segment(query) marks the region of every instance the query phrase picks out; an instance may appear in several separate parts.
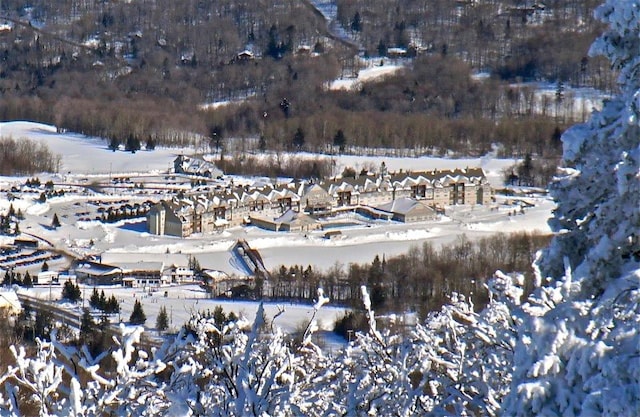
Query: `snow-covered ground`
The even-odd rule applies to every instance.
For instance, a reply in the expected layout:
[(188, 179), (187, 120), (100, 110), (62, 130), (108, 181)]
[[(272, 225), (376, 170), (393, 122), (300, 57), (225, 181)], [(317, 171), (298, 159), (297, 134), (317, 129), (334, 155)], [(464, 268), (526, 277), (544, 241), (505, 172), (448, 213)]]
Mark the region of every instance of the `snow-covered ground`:
[[(104, 291), (107, 298), (114, 294), (121, 306), (121, 312), (119, 317), (112, 317), (110, 321), (117, 323), (120, 318), (123, 322), (127, 322), (133, 310), (134, 301), (139, 300), (143, 305), (143, 309), (147, 318), (145, 326), (151, 329), (155, 327), (156, 319), (161, 307), (165, 307), (169, 317), (169, 331), (175, 331), (195, 313), (204, 312), (212, 313), (216, 306), (221, 306), (226, 314), (233, 312), (239, 317), (243, 317), (253, 323), (259, 303), (251, 301), (236, 301), (214, 300), (207, 297), (207, 293), (197, 285), (186, 285), (163, 288), (152, 292), (137, 289), (123, 288), (119, 286), (109, 287), (99, 287), (98, 291)], [(285, 311), (275, 319), (274, 324), (279, 326), (287, 332), (294, 332), (301, 329), (311, 320), (314, 311), (312, 305), (270, 302), (264, 304), (266, 318), (270, 320), (283, 310)], [(345, 308), (335, 307), (329, 305), (321, 308), (315, 317), (320, 330), (331, 331), (335, 320), (344, 314)], [(44, 300), (60, 300), (62, 285), (36, 287), (29, 289), (21, 289), (18, 291)], [(80, 285), (83, 300), (76, 305), (71, 305), (67, 303), (60, 303), (61, 306), (81, 312), (83, 306), (89, 307), (89, 299), (93, 291), (93, 287)]]
[[(220, 270), (230, 274), (243, 273), (234, 264), (228, 249), (239, 238), (246, 239), (251, 246), (260, 250), (269, 269), (282, 264), (310, 264), (322, 269), (328, 268), (335, 263), (370, 262), (376, 254), (388, 256), (404, 252), (412, 245), (418, 245), (425, 241), (447, 242), (464, 233), (471, 237), (482, 236), (499, 231), (535, 230), (549, 231), (546, 222), (554, 205), (543, 196), (534, 200), (535, 206), (525, 211), (525, 215), (509, 216), (510, 206), (497, 204), (495, 211), (487, 207), (452, 207), (441, 220), (429, 223), (407, 224), (392, 222), (369, 221), (367, 227), (345, 227), (339, 239), (323, 240), (321, 232), (303, 234), (272, 232), (252, 227), (236, 227), (216, 234), (204, 235), (197, 234), (185, 239), (147, 234), (144, 218), (105, 224), (92, 220), (98, 212), (89, 202), (98, 199), (106, 201), (139, 201), (146, 198), (159, 199), (164, 195), (139, 195), (135, 197), (118, 188), (105, 188), (102, 195), (91, 192), (52, 198), (43, 203), (36, 202), (38, 194), (26, 195), (10, 203), (27, 214), (20, 230), (48, 239), (55, 245), (80, 253), (102, 253), (104, 258), (113, 262), (126, 261), (141, 255), (147, 260), (169, 260), (170, 256), (196, 256), (203, 267)], [(58, 134), (54, 127), (30, 122), (0, 123), (0, 134), (46, 142), (52, 151), (63, 155), (63, 166), (75, 174), (119, 172), (131, 174), (147, 175), (150, 171), (166, 172), (178, 151), (174, 149), (159, 148), (151, 152), (126, 153), (109, 151), (102, 140), (71, 133)], [(357, 169), (367, 166), (378, 167), (383, 160), (389, 170), (422, 170), (482, 167), (493, 186), (501, 186), (502, 171), (515, 162), (511, 159), (499, 159), (488, 155), (481, 158), (452, 159), (431, 157), (407, 158), (352, 156), (334, 156), (338, 170), (348, 165)], [(24, 178), (0, 177), (0, 186), (5, 187), (24, 182)], [(57, 229), (49, 228), (53, 213), (57, 213), (63, 225)], [(0, 209), (9, 207), (9, 201), (0, 197)]]
[(13, 137), (14, 139), (27, 138), (33, 141), (45, 143), (51, 151), (63, 156), (60, 173), (84, 174), (88, 175), (99, 174), (139, 172), (166, 172), (172, 164), (173, 158), (185, 150), (178, 149), (158, 148), (153, 151), (139, 151), (134, 154), (130, 152), (118, 151), (114, 152), (108, 149), (108, 141), (100, 138), (71, 133), (58, 134), (54, 126), (24, 121), (0, 122), (0, 136), (7, 137)]
[[(353, 90), (359, 88), (362, 83), (377, 80), (386, 76), (395, 74), (396, 72), (405, 67), (402, 65), (388, 64), (386, 65), (381, 65), (373, 66), (360, 70), (356, 77), (343, 78), (335, 80), (329, 85), (329, 89), (334, 90)], [(376, 62), (380, 62), (379, 58)]]

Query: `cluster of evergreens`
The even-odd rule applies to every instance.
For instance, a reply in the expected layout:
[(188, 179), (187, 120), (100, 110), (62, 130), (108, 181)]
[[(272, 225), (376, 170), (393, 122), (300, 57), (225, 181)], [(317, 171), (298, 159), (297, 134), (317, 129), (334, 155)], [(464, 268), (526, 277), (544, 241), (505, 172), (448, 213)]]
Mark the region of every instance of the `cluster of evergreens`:
[(96, 288), (94, 288), (89, 301), (90, 306), (96, 309), (101, 311), (107, 315), (114, 314), (118, 314), (120, 311), (120, 306), (114, 294), (110, 298), (106, 298), (105, 294), (103, 289), (99, 294)]
[(72, 302), (77, 302), (82, 298), (82, 294), (78, 284), (70, 281), (72, 280), (68, 280), (64, 283), (62, 291), (61, 299), (66, 300)]
[(11, 203), (7, 214), (0, 214), (0, 235), (11, 235), (15, 236), (20, 234), (19, 222), (24, 219), (24, 215), (20, 209), (16, 210)]
[(24, 276), (20, 271), (6, 270), (2, 280), (2, 286), (9, 286), (16, 285), (29, 288), (33, 286), (33, 280), (29, 272), (30, 271), (25, 271)]

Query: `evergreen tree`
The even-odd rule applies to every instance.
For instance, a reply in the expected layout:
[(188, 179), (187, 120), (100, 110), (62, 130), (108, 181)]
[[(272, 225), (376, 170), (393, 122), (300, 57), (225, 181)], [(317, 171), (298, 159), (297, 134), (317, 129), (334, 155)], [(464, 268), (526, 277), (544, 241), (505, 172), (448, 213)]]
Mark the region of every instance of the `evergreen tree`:
[(293, 145), (296, 150), (300, 150), (304, 147), (305, 143), (305, 135), (301, 127), (298, 127), (294, 135), (292, 142)]
[(25, 287), (29, 288), (33, 286), (33, 282), (30, 274), (29, 271), (26, 271), (24, 277), (22, 284)]
[(610, 29), (593, 44), (590, 53), (607, 55), (619, 77), (620, 94), (604, 103), (602, 110), (593, 114), (587, 123), (572, 127), (562, 135), (564, 167), (562, 174), (551, 186), (551, 193), (557, 203), (550, 225), (556, 233), (551, 244), (536, 261), (538, 284), (551, 283), (539, 288), (530, 299), (530, 315), (520, 325), (518, 343), (515, 347), (513, 377), (510, 392), (503, 404), (504, 415), (514, 416), (547, 415), (636, 415), (640, 405), (638, 353), (640, 344), (639, 321), (638, 263), (640, 259), (640, 61), (640, 10), (637, 0), (608, 0), (596, 10), (596, 17), (609, 24)]
[(527, 153), (522, 163), (517, 167), (517, 171), (519, 179), (519, 185), (524, 186), (533, 186), (533, 173), (534, 169), (532, 156), (531, 153)]
[(44, 262), (43, 263), (41, 267), (41, 271), (44, 272), (48, 271), (49, 270), (49, 266), (47, 262), (46, 261)]
[(156, 328), (158, 331), (162, 331), (166, 330), (169, 326), (168, 316), (165, 305), (160, 308), (160, 310), (156, 320)]
[(339, 129), (334, 137), (333, 141), (333, 145), (339, 147), (340, 152), (344, 152), (346, 143), (346, 138), (342, 129)]
[(148, 151), (154, 150), (156, 146), (156, 142), (155, 141), (151, 135), (149, 135), (145, 146)]
[(269, 56), (274, 59), (277, 60), (281, 59), (283, 55), (286, 51), (287, 47), (284, 42), (281, 42), (277, 26), (274, 23), (269, 30), (268, 35), (268, 39), (266, 53), (265, 55)]
[(260, 135), (258, 146), (258, 148), (260, 151), (261, 152), (265, 152), (267, 147), (266, 139), (264, 135)]
[(136, 135), (132, 133), (128, 135), (127, 140), (125, 146), (125, 150), (134, 153), (139, 150), (140, 150), (141, 146), (140, 140), (137, 135)]
[(198, 259), (193, 256), (189, 256), (188, 261), (188, 267), (193, 271), (194, 271), (195, 276), (200, 276), (202, 272), (202, 269)]
[(51, 228), (56, 229), (61, 226), (61, 224), (57, 215), (57, 213), (54, 213), (53, 220), (52, 218)]
[(94, 333), (96, 329), (96, 324), (88, 308), (84, 308), (83, 313), (81, 317), (80, 330), (79, 339), (82, 345), (88, 345), (91, 341), (93, 337)]
[(13, 284), (20, 286), (22, 286), (23, 285), (21, 273), (19, 272), (17, 272), (13, 274)]
[(120, 141), (115, 137), (110, 138), (109, 149), (113, 151), (114, 152), (118, 149), (120, 145)]
[(381, 39), (379, 42), (377, 49), (378, 53), (379, 56), (383, 57), (387, 55), (387, 50), (388, 48), (386, 43)]
[(47, 340), (50, 340), (50, 335), (51, 331), (55, 328), (53, 316), (50, 311), (40, 309), (36, 311), (35, 318), (33, 334), (35, 337)]
[(2, 284), (4, 285), (2, 286), (9, 286), (12, 284), (12, 280), (13, 278), (12, 273), (8, 270), (6, 270), (4, 275)]
[(120, 312), (120, 306), (114, 294), (107, 301), (107, 303), (105, 309), (105, 313), (110, 314), (119, 314)]
[(136, 325), (143, 325), (146, 321), (146, 316), (143, 310), (143, 308), (139, 300), (136, 300), (134, 304), (133, 310), (130, 316), (129, 321), (131, 324)]
[(62, 295), (62, 299), (68, 300), (72, 302), (76, 302), (80, 300), (81, 296), (81, 292), (78, 284), (74, 284), (68, 279), (63, 286)]
[(360, 32), (362, 29), (362, 21), (360, 13), (357, 10), (353, 17), (351, 23), (351, 30), (354, 32)]
[(282, 99), (279, 105), (285, 117), (285, 118), (289, 118), (290, 114), (291, 105), (287, 98), (286, 97)]
[(97, 309), (101, 309), (100, 299), (100, 295), (95, 287), (94, 288), (91, 295), (89, 300), (89, 304), (92, 308)]

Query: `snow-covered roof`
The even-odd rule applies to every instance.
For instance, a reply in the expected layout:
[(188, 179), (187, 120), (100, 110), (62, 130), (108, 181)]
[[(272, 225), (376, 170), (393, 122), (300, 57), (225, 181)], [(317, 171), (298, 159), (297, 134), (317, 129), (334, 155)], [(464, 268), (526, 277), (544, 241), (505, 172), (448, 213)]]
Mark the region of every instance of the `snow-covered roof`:
[(87, 261), (79, 261), (76, 266), (75, 269), (76, 274), (81, 273), (94, 276), (105, 276), (119, 273), (122, 271), (121, 268), (113, 265), (103, 264), (95, 262)]
[(21, 304), (19, 300), (15, 291), (11, 290), (0, 289), (0, 309), (8, 309), (11, 314), (18, 314), (22, 309)]
[(376, 207), (377, 209), (389, 212), (405, 215), (409, 213), (418, 206), (429, 208), (429, 207), (416, 200), (409, 198), (400, 198), (387, 203), (383, 204)]
[(228, 279), (229, 279), (229, 275), (226, 273), (222, 271), (218, 270), (204, 269), (202, 273), (216, 282), (221, 281)]
[(123, 273), (128, 273), (138, 271), (156, 271), (161, 272), (164, 268), (164, 263), (155, 261), (139, 261), (135, 262), (122, 262), (117, 265), (122, 269)]

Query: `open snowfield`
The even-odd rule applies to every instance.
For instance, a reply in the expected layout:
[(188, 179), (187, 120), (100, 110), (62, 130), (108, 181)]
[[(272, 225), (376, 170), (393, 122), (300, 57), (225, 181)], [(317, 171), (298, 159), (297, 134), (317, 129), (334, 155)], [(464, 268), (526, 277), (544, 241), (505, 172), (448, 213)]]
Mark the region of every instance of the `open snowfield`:
[[(169, 317), (169, 331), (177, 331), (193, 314), (201, 312), (213, 312), (216, 306), (221, 306), (226, 314), (233, 312), (239, 317), (246, 319), (251, 323), (255, 319), (258, 303), (250, 301), (234, 301), (214, 300), (207, 298), (206, 292), (197, 285), (187, 285), (163, 288), (159, 291), (149, 292), (141, 288), (133, 289), (128, 289), (120, 287), (99, 287), (98, 291), (104, 291), (107, 298), (114, 294), (120, 303), (121, 309), (120, 317), (112, 317), (111, 321), (115, 323), (120, 319), (124, 322), (128, 321), (135, 301), (140, 300), (147, 318), (146, 327), (154, 328), (157, 316), (161, 307), (165, 307)], [(263, 305), (266, 317), (270, 320), (283, 310), (285, 311), (277, 316), (273, 324), (277, 325), (287, 332), (294, 332), (305, 326), (312, 319), (314, 310), (312, 305), (268, 302)], [(335, 320), (344, 314), (345, 308), (329, 306), (321, 307), (315, 318), (320, 330), (331, 331)], [(62, 290), (62, 285), (55, 285), (50, 288), (47, 286), (35, 287), (28, 290), (19, 290), (43, 300), (59, 300)], [(80, 285), (83, 296), (83, 302), (76, 305), (65, 305), (71, 309), (76, 309), (80, 314), (83, 303), (87, 308), (94, 287)]]
[(366, 68), (359, 71), (356, 77), (342, 78), (335, 80), (329, 85), (329, 89), (334, 90), (354, 90), (361, 87), (361, 83), (377, 80), (386, 76), (395, 74), (396, 72), (405, 67), (402, 65), (388, 64), (386, 65), (379, 65)]
[(71, 133), (58, 134), (54, 126), (22, 121), (0, 122), (0, 136), (6, 137), (10, 136), (16, 139), (27, 138), (33, 141), (45, 143), (53, 153), (63, 155), (60, 173), (84, 174), (88, 175), (97, 174), (161, 171), (166, 172), (175, 157), (181, 153), (180, 149), (157, 148), (153, 151), (139, 151), (134, 154), (121, 151), (114, 152), (108, 149), (108, 142), (100, 138)]

